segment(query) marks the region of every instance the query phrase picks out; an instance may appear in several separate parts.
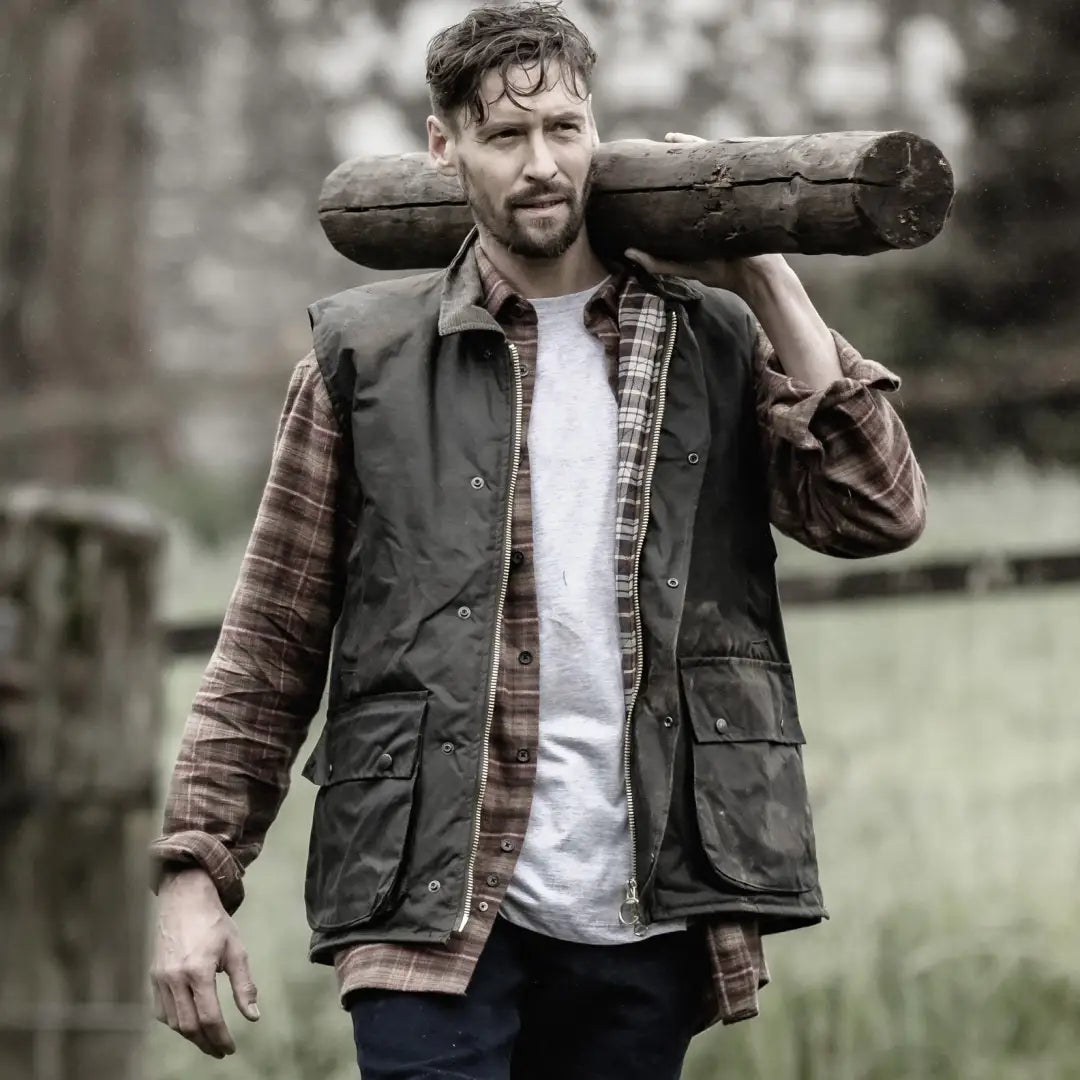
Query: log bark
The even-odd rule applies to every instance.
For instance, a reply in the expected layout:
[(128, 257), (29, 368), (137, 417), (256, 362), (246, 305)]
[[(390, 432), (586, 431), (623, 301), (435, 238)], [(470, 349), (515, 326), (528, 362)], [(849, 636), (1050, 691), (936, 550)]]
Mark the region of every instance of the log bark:
[(0, 1076), (30, 1080), (73, 1080), (98, 1077), (132, 1080), (145, 1074), (139, 1064), (143, 1032), (147, 1026), (145, 948), (149, 895), (144, 852), (155, 831), (157, 746), (162, 722), (162, 651), (156, 608), (161, 531), (148, 516), (125, 501), (38, 489), (20, 489), (0, 499), (0, 881), (0, 952), (4, 968), (0, 984)]
[[(716, 256), (737, 257), (771, 252), (862, 255), (920, 246), (936, 237), (947, 220), (954, 192), (951, 166), (934, 143), (908, 132), (846, 132), (789, 137), (725, 140), (699, 144), (669, 144), (637, 139), (603, 144), (597, 149), (597, 178), (586, 213), (591, 242), (600, 253), (611, 257), (632, 245), (667, 260), (690, 261)], [(349, 259), (376, 270), (445, 267), (474, 223), (456, 179), (436, 173), (425, 153), (355, 159), (338, 166), (325, 181), (320, 200), (319, 219), (331, 244)]]

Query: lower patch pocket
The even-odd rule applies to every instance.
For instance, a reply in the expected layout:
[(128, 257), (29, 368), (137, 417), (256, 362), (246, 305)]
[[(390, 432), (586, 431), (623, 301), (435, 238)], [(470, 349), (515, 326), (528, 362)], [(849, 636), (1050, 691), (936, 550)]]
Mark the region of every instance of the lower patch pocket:
[(814, 888), (818, 881), (814, 837), (801, 751), (805, 739), (799, 722), (790, 665), (777, 662), (739, 658), (707, 658), (682, 661), (680, 673), (693, 736), (692, 750), (695, 810), (704, 852), (717, 875), (746, 890), (799, 894)]
[(335, 931), (370, 920), (391, 903), (404, 860), (420, 757), (421, 732), (428, 696), (424, 691), (378, 695), (347, 706), (329, 720), (302, 775), (319, 785), (313, 816), (305, 888), (308, 923), (314, 931)]

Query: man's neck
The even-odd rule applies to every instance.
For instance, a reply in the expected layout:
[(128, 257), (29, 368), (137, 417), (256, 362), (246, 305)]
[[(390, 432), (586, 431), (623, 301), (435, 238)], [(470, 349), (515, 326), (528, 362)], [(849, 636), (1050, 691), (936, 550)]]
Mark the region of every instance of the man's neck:
[(600, 283), (608, 275), (608, 271), (592, 249), (585, 228), (571, 246), (562, 256), (552, 259), (529, 259), (513, 253), (481, 231), (478, 240), (489, 260), (510, 285), (526, 299), (538, 299), (568, 295), (586, 290)]

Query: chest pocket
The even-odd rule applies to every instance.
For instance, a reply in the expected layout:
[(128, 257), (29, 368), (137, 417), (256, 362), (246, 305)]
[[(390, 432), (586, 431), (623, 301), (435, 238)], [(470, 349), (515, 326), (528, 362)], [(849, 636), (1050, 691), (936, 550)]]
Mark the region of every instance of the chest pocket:
[(718, 875), (742, 889), (799, 894), (817, 886), (815, 846), (801, 751), (805, 739), (799, 721), (790, 666), (786, 663), (739, 658), (707, 658), (682, 661), (680, 672), (691, 727), (695, 809), (704, 854)]
[(309, 924), (314, 930), (333, 931), (368, 921), (392, 904), (404, 860), (419, 765), (423, 722), (427, 705), (427, 691), (378, 695), (347, 706), (330, 719), (302, 774), (320, 787), (314, 809), (304, 894)]

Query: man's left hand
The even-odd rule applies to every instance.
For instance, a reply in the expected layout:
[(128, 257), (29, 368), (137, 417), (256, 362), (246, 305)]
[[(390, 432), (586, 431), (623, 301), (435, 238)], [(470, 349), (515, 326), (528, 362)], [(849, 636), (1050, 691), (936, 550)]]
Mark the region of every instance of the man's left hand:
[[(781, 272), (789, 269), (782, 255), (772, 254), (734, 259), (714, 258), (691, 263), (681, 263), (658, 259), (635, 248), (627, 248), (624, 255), (641, 265), (652, 274), (667, 274), (696, 280), (707, 286), (728, 290), (748, 301), (753, 279), (763, 274)], [(676, 132), (669, 132), (664, 137), (664, 141), (670, 143), (700, 143), (708, 141), (697, 136)]]

